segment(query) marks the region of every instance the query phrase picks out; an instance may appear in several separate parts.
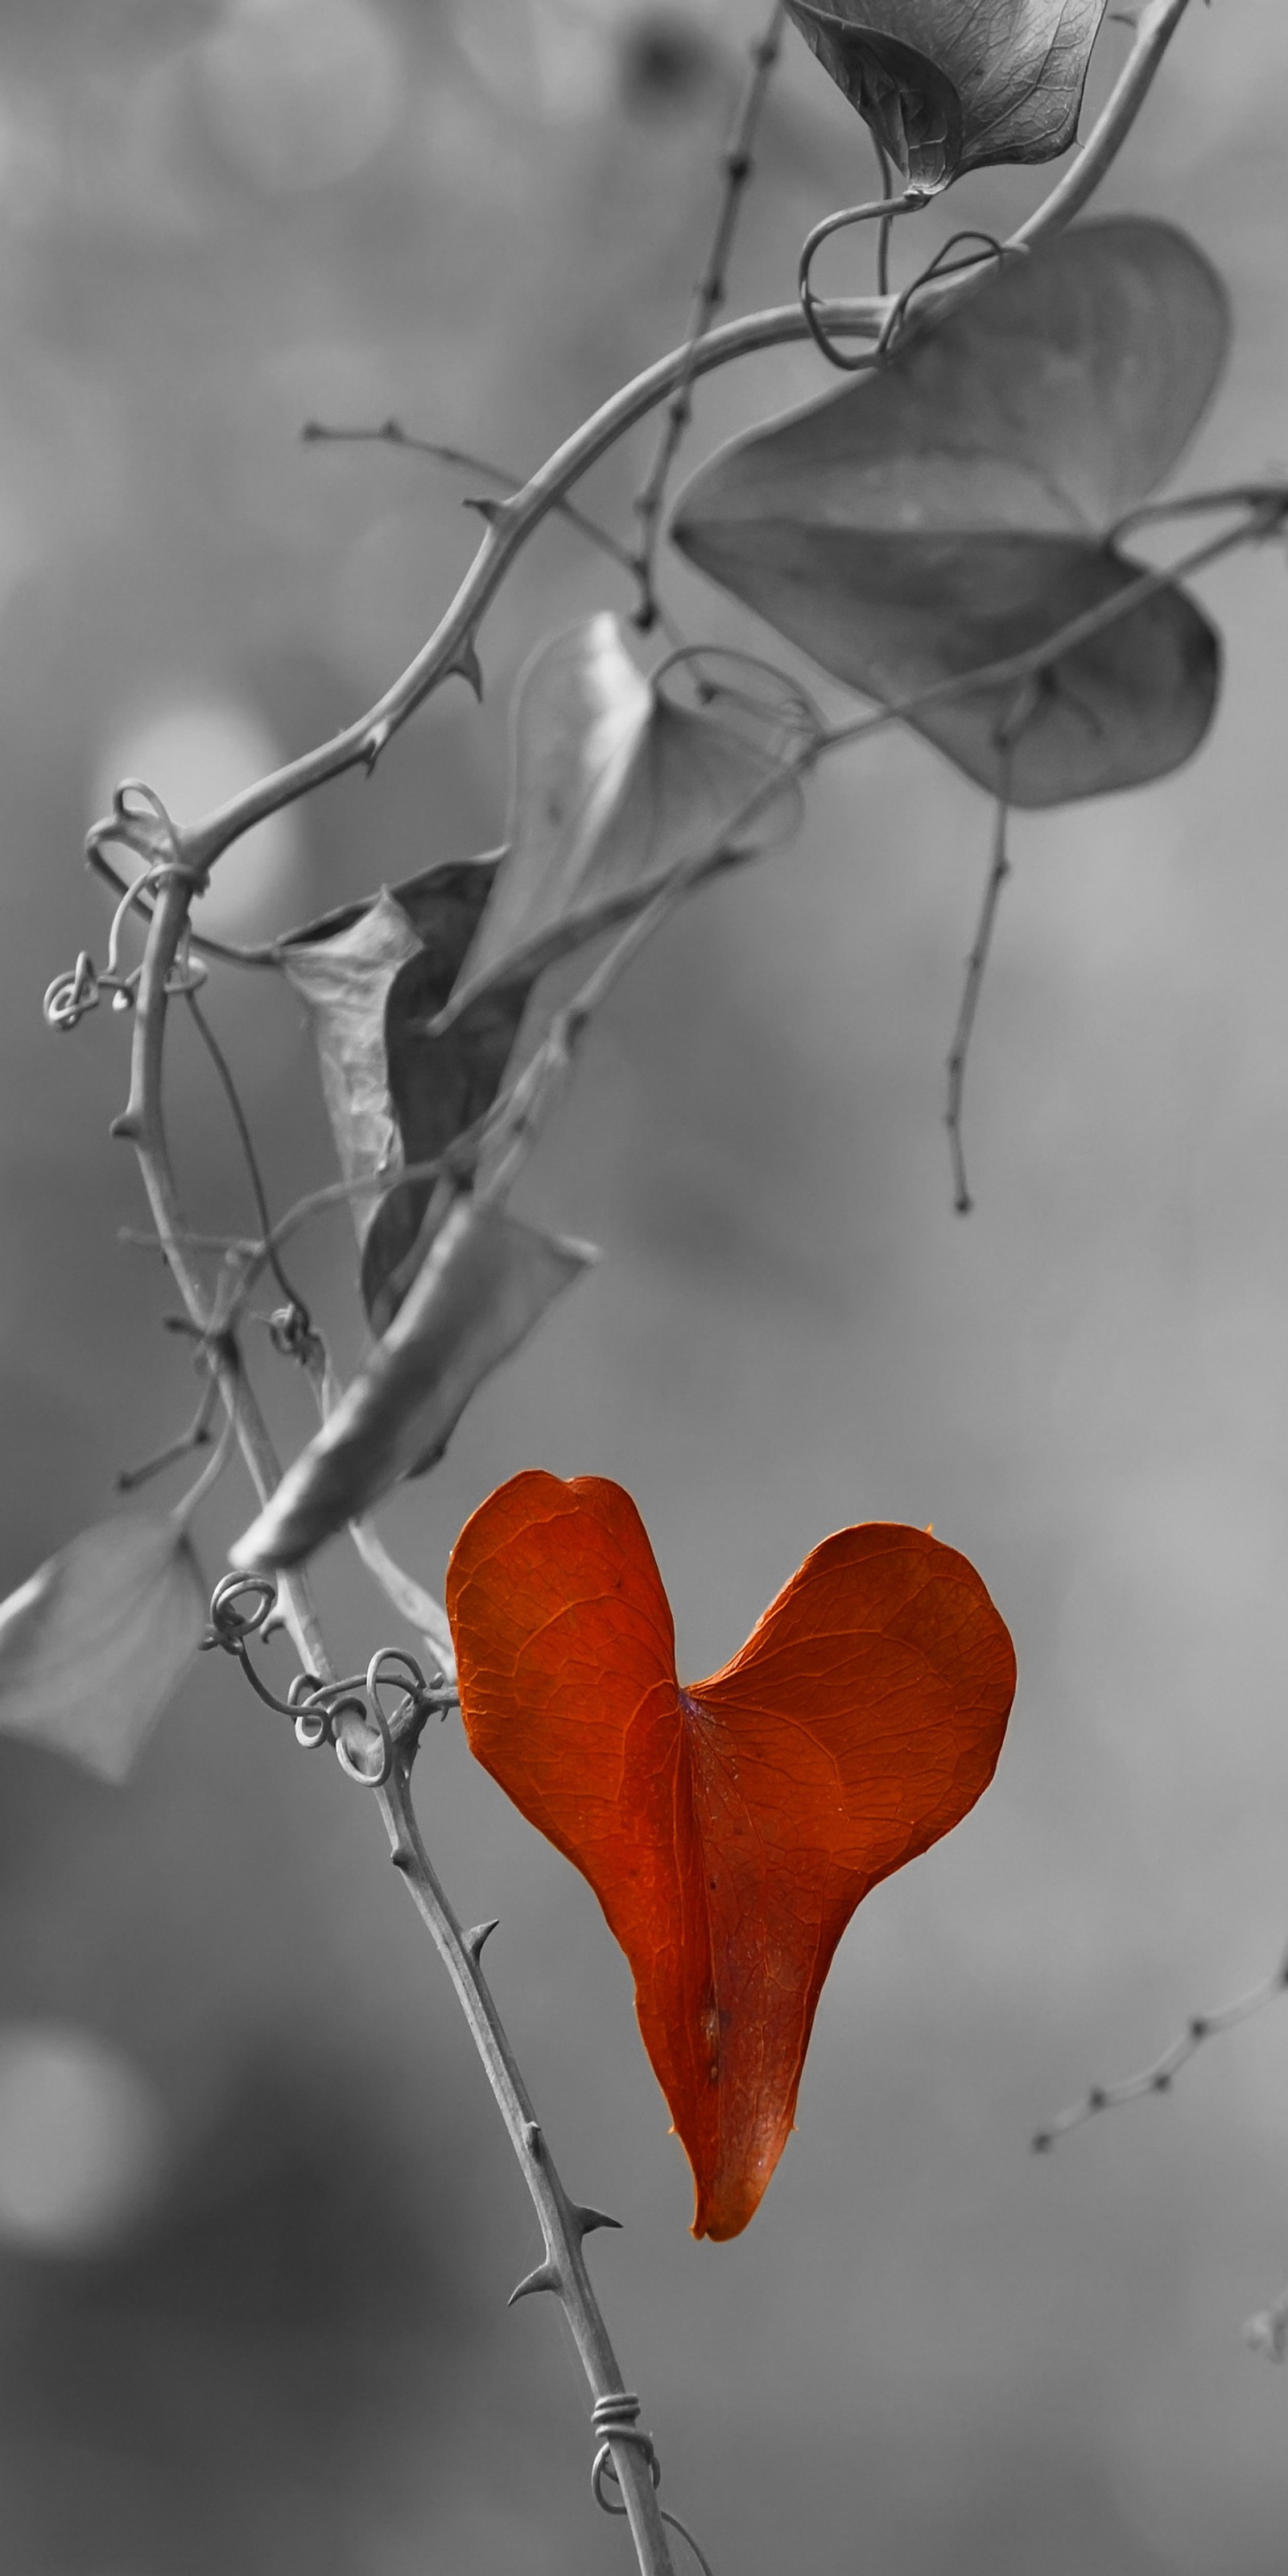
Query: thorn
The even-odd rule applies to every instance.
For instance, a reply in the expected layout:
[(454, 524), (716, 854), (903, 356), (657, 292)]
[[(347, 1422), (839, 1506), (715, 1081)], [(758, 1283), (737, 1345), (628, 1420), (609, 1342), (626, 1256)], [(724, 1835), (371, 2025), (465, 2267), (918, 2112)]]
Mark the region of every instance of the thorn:
[(482, 668), (472, 639), (467, 638), (461, 647), (457, 657), (448, 667), (466, 681), (481, 705), (484, 695), (484, 684)]
[(563, 2286), (561, 2276), (552, 2262), (547, 2259), (521, 2280), (508, 2299), (507, 2306), (511, 2307), (525, 2296), (545, 2291), (552, 2291), (562, 2296)]
[(112, 1139), (138, 1143), (140, 1132), (138, 1120), (133, 1112), (127, 1110), (122, 1112), (110, 1122), (109, 1135)]
[(615, 2218), (592, 2207), (573, 2205), (569, 2213), (571, 2221), (580, 2239), (600, 2229), (621, 2229), (623, 2223)]
[(482, 1951), (490, 1935), (498, 1928), (499, 1918), (495, 1918), (476, 1925), (462, 1935), (463, 1944), (475, 1965), (478, 1965)]
[(534, 2121), (529, 2121), (524, 2124), (524, 2142), (533, 2157), (539, 2159), (542, 2155), (544, 2144), (542, 2133), (539, 2124)]
[(361, 754), (368, 776), (372, 775), (379, 757), (391, 737), (392, 728), (387, 720), (381, 720), (372, 727), (361, 748)]
[(493, 497), (465, 496), (460, 506), (475, 512), (483, 518), (489, 527), (495, 526), (501, 518), (506, 505)]

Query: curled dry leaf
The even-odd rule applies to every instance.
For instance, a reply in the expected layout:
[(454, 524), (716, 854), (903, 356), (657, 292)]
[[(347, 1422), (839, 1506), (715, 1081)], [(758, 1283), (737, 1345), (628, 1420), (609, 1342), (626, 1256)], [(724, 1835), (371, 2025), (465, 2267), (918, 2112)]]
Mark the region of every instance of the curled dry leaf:
[(1075, 138), (1090, 57), (1107, 0), (831, 0), (786, 0), (790, 15), (821, 63), (865, 121), (909, 183), (930, 193), (973, 169), (1004, 162), (1039, 163), (1061, 154)]
[(597, 1257), (590, 1245), (548, 1237), (493, 1206), (461, 1197), (443, 1224), (396, 1316), (309, 1445), (296, 1460), (260, 1515), (231, 1551), (232, 1564), (251, 1570), (289, 1568), (305, 1560), (329, 1537), (368, 1511), (397, 1481), (433, 1465), (477, 1385), (528, 1335), (552, 1301)]
[(874, 1523), (837, 1532), (812, 1551), (730, 1664), (706, 1681), (678, 1684), (671, 1613), (645, 1531), (631, 1500), (616, 1484), (530, 1472), (503, 1485), (468, 1521), (451, 1559), (446, 1583), (463, 1719), (472, 1750), (521, 1810), (589, 1880), (634, 1973), (639, 2027), (697, 2181), (694, 2235), (733, 2237), (753, 2215), (788, 2137), (817, 2000), (840, 1935), (863, 1896), (964, 1817), (993, 1775), (1013, 1695), (1016, 1670), (1009, 1636), (979, 1577), (964, 1558), (923, 1531)]
[[(515, 713), (509, 847), (469, 863), (444, 865), (296, 932), (279, 947), (280, 964), (312, 1016), (328, 1110), (346, 1181), (383, 1177), (433, 1161), (459, 1145), (457, 1184), (469, 1175), (471, 1132), (497, 1098), (539, 976), (598, 932), (640, 911), (664, 885), (689, 868), (743, 857), (796, 827), (800, 792), (780, 758), (780, 744), (800, 737), (803, 702), (787, 683), (750, 733), (730, 713), (688, 712), (640, 675), (611, 616), (599, 616), (540, 648), (521, 687)], [(423, 1178), (387, 1195), (355, 1200), (364, 1302), (378, 1332), (395, 1315), (454, 1196), (454, 1185)]]
[[(1072, 620), (1123, 595), (1144, 571), (1112, 543), (1112, 529), (1173, 467), (1218, 382), (1227, 344), (1227, 303), (1220, 280), (1189, 239), (1163, 223), (1117, 218), (1079, 228), (1006, 265), (943, 322), (914, 332), (880, 371), (720, 452), (682, 495), (672, 535), (689, 558), (842, 680), (891, 707), (952, 687), (907, 717), (971, 776), (997, 793), (1004, 777), (999, 740), (1017, 716), (1016, 681), (955, 691), (974, 669), (1037, 650)], [(1012, 801), (1037, 807), (1144, 782), (1180, 764), (1203, 738), (1217, 699), (1220, 648), (1211, 627), (1182, 588), (1167, 584), (1046, 668), (1013, 750)]]
[[(764, 725), (758, 737), (745, 731), (728, 712), (690, 711), (642, 675), (627, 651), (617, 619), (604, 612), (543, 645), (528, 666), (516, 703), (509, 835), (487, 908), (439, 1028), (451, 1028), (490, 994), (530, 985), (539, 974), (601, 931), (628, 919), (678, 876), (740, 859), (791, 836), (799, 821), (800, 791)], [(779, 728), (802, 721), (799, 693), (782, 684)]]
[[(324, 1096), (345, 1181), (389, 1177), (443, 1154), (493, 1102), (512, 1048), (521, 1008), (509, 1015), (500, 1003), (460, 1024), (448, 1040), (431, 1026), (450, 992), (490, 891), (497, 862), (492, 854), (469, 862), (445, 864), (295, 932), (279, 946), (280, 966), (309, 1009), (318, 1052)], [(377, 1330), (395, 1312), (434, 1185), (425, 1178), (381, 1198), (366, 1193), (354, 1199), (364, 1301)]]
[(72, 1756), (110, 1782), (124, 1780), (156, 1719), (201, 1644), (206, 1622), (206, 1594), (189, 1541), (176, 1517), (126, 1514), (78, 1535), (0, 1606), (0, 1730)]

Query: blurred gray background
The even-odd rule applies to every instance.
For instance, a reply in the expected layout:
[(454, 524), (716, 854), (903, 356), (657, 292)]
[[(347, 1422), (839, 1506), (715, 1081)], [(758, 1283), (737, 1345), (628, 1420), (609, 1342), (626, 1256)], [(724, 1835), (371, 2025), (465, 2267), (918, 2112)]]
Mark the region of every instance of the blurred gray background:
[[(467, 1919), (499, 1912), (493, 1981), (571, 2188), (625, 2220), (593, 2265), (667, 2480), (722, 2575), (1269, 2576), (1285, 2564), (1288, 2377), (1245, 2349), (1240, 2322), (1288, 2281), (1288, 2005), (1202, 2053), (1172, 2100), (1118, 2113), (1034, 2160), (1032, 2127), (1273, 1965), (1288, 1930), (1283, 1566), (1288, 1558), (1288, 1070), (1284, 563), (1270, 548), (1204, 585), (1229, 647), (1220, 726), (1188, 771), (1152, 791), (1021, 823), (972, 1065), (966, 1118), (976, 1214), (954, 1219), (941, 1118), (944, 1057), (988, 855), (988, 806), (916, 741), (880, 738), (818, 779), (799, 846), (694, 901), (614, 999), (524, 1190), (530, 1211), (602, 1242), (608, 1258), (475, 1404), (440, 1471), (384, 1514), (389, 1538), (434, 1586), (464, 1515), (520, 1466), (617, 1476), (639, 1499), (676, 1609), (683, 1672), (721, 1663), (812, 1541), (848, 1519), (925, 1521), (975, 1558), (1017, 1635), (1022, 1683), (998, 1783), (958, 1835), (868, 1901), (831, 1975), (784, 2165), (743, 2240), (693, 2245), (688, 2175), (634, 2032), (627, 1975), (586, 1889), (473, 1769), (451, 1722), (425, 1748), (418, 1795), (434, 1851)], [(130, 1157), (105, 1132), (125, 1093), (126, 1029), (105, 1010), (63, 1041), (41, 1029), (42, 987), (106, 929), (79, 845), (118, 774), (141, 769), (187, 815), (359, 712), (427, 632), (476, 543), (461, 476), (380, 449), (301, 449), (304, 418), (403, 422), (525, 469), (682, 328), (714, 206), (716, 161), (749, 0), (6, 0), (0, 20), (0, 840), (5, 896), (0, 1591), (110, 1504), (113, 1473), (171, 1436), (195, 1392), (156, 1257), (118, 1239), (144, 1212)], [(552, 2302), (503, 2308), (537, 2235), (482, 2078), (365, 1801), (206, 1661), (119, 1795), (24, 1747), (0, 1743), (0, 2516), (14, 2576), (581, 2576), (627, 2566), (627, 2542), (589, 2505), (587, 2409)], [(1278, 0), (1190, 14), (1106, 203), (1183, 220), (1222, 266), (1238, 308), (1234, 366), (1185, 478), (1205, 482), (1287, 466), (1282, 123), (1288, 24)], [(543, 531), (482, 631), (486, 706), (445, 690), (364, 783), (344, 780), (225, 861), (206, 917), (255, 936), (501, 832), (512, 680), (541, 633), (629, 596), (618, 575), (560, 526)], [(732, 280), (740, 303), (785, 300), (807, 225), (871, 186), (863, 133), (797, 43), (771, 105)], [(275, 982), (217, 973), (209, 1009), (237, 1061), (277, 1204), (330, 1169), (308, 1039)], [(209, 1070), (176, 1028), (171, 1103), (185, 1183), (204, 1224), (245, 1226), (246, 1187)], [(831, 380), (801, 349), (733, 369), (702, 394), (691, 452)], [(329, 1623), (355, 1661), (398, 1625), (340, 1547), (319, 1568)], [(333, 1219), (300, 1256), (342, 1353), (358, 1348), (349, 1240)], [(763, 646), (766, 637), (679, 567), (669, 593), (689, 631)], [(970, 182), (951, 215), (1005, 229), (1041, 191), (1022, 171)], [(622, 525), (649, 436), (603, 466), (583, 497)], [(307, 1435), (306, 1400), (256, 1342), (283, 1445)], [(210, 1568), (248, 1508), (233, 1475), (203, 1524)], [(865, 281), (853, 237), (823, 274)], [(1107, 30), (1096, 94), (1129, 39)]]

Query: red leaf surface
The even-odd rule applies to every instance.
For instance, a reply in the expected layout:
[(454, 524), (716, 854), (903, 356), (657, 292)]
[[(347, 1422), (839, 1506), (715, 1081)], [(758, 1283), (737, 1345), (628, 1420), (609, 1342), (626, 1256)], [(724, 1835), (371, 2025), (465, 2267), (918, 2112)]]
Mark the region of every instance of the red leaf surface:
[(631, 1498), (614, 1483), (525, 1472), (498, 1489), (465, 1524), (446, 1583), (464, 1724), (472, 1750), (518, 1807), (587, 1877), (634, 1972), (640, 2032), (696, 2177), (695, 2235), (729, 2239), (753, 2216), (791, 2130), (800, 2075), (821, 1987), (842, 1932), (865, 1893), (959, 1822), (987, 1786), (998, 1757), (1016, 1680), (1010, 1635), (971, 1565), (928, 1533), (881, 1523), (840, 1530), (815, 1547), (723, 1671), (684, 1688), (677, 1682), (672, 1615), (646, 1533)]

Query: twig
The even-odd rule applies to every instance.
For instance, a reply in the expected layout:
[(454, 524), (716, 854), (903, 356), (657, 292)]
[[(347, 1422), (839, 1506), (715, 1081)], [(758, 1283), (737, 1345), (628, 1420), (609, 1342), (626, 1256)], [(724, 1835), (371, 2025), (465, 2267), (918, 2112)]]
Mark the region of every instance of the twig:
[(945, 1116), (953, 1174), (955, 1213), (969, 1214), (973, 1203), (969, 1192), (961, 1130), (963, 1093), (970, 1044), (1003, 885), (1011, 870), (1007, 852), (1007, 830), (1010, 811), (1009, 796), (1004, 792), (997, 798), (992, 856), (974, 942), (969, 955), (957, 1022), (947, 1062), (947, 1102)]
[(1033, 2152), (1049, 2152), (1058, 2139), (1098, 2114), (1142, 2098), (1169, 2093), (1175, 2077), (1205, 2043), (1253, 2017), (1281, 1998), (1288, 1989), (1288, 1955), (1274, 1973), (1246, 1994), (1209, 2013), (1192, 2016), (1185, 2029), (1152, 2065), (1115, 2084), (1093, 2087), (1081, 2101), (1062, 2112), (1032, 2136)]
[(1288, 2359), (1288, 2290), (1285, 2290), (1271, 2306), (1250, 2316), (1243, 2326), (1243, 2338), (1251, 2348), (1280, 2365)]
[(1047, 232), (1064, 228), (1092, 197), (1119, 153), (1150, 90), (1167, 49), (1189, 5), (1189, 0), (1149, 0), (1137, 17), (1133, 42), (1124, 66), (1086, 142), (1062, 179), (1013, 237), (1008, 247), (1024, 249)]
[(136, 1491), (167, 1469), (210, 1443), (212, 1418), (219, 1405), (219, 1385), (213, 1374), (203, 1391), (196, 1413), (188, 1429), (173, 1441), (134, 1468), (120, 1470), (115, 1479), (116, 1490), (124, 1495)]
[[(338, 427), (311, 420), (304, 424), (299, 434), (304, 443), (376, 443), (419, 454), (453, 468), (461, 469), (495, 485), (508, 496), (522, 490), (525, 478), (457, 447), (407, 432), (397, 419), (391, 418), (376, 426)], [(568, 500), (557, 502), (554, 511), (632, 576), (637, 566), (631, 550), (609, 530)]]
[(650, 631), (659, 615), (654, 583), (658, 531), (668, 478), (690, 419), (697, 350), (726, 297), (726, 278), (740, 208), (753, 167), (752, 149), (761, 110), (781, 50), (786, 0), (774, 0), (764, 34), (751, 48), (751, 67), (724, 156), (722, 196), (705, 268), (696, 290), (688, 341), (651, 467), (635, 503), (639, 548), (633, 564), (641, 588), (634, 623), (641, 632)]
[(311, 1327), (308, 1308), (283, 1267), (272, 1239), (272, 1220), (253, 1139), (231, 1068), (223, 1051), (192, 990), (185, 995), (192, 1019), (210, 1056), (228, 1104), (245, 1163), (266, 1250), (266, 1257), (287, 1304), (299, 1321), (299, 1331), (306, 1335)]

